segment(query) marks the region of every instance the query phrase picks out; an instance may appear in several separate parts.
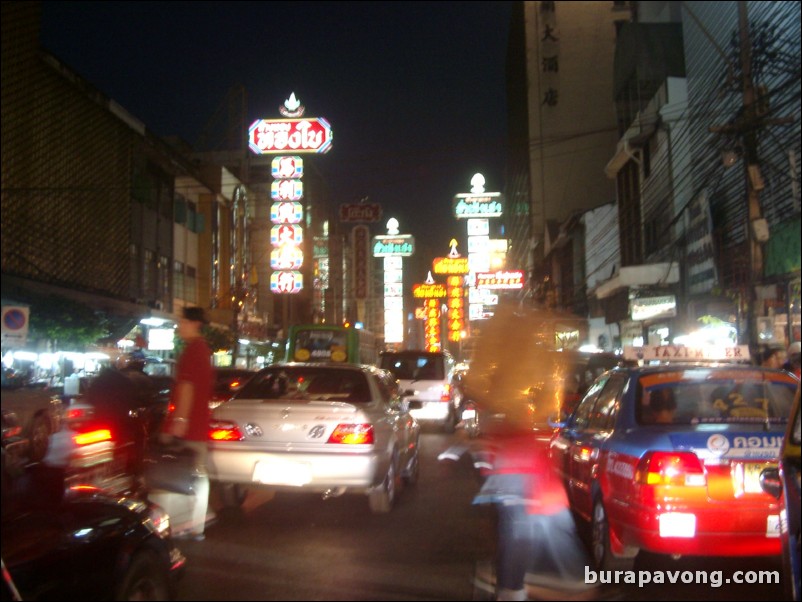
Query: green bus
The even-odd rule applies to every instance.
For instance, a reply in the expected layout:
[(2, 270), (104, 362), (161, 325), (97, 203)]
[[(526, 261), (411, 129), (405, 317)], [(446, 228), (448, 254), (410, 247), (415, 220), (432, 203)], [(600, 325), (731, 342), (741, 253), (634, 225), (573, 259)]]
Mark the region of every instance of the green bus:
[(378, 352), (375, 336), (369, 331), (351, 326), (341, 326), (325, 324), (302, 324), (289, 326), (286, 353), (286, 361), (293, 362), (339, 362), (359, 364), (371, 364), (376, 365), (378, 361)]

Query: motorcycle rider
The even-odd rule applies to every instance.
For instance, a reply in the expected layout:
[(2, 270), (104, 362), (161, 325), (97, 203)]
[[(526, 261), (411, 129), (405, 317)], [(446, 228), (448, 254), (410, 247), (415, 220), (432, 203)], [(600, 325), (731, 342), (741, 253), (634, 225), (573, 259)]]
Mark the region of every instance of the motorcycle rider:
[(99, 423), (107, 424), (111, 427), (113, 438), (122, 448), (126, 449), (126, 469), (134, 474), (141, 474), (142, 459), (148, 435), (147, 428), (147, 410), (154, 403), (157, 390), (154, 382), (144, 371), (146, 360), (143, 352), (138, 350), (118, 356), (114, 367), (105, 368), (91, 381), (85, 395), (88, 402), (93, 406), (95, 418)]

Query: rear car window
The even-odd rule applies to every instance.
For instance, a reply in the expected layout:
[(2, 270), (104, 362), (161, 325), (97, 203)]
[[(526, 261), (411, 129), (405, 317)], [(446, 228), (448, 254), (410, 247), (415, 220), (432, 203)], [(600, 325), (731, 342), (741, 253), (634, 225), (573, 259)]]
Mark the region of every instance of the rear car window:
[(412, 380), (445, 380), (446, 374), (444, 357), (442, 354), (427, 352), (403, 352), (399, 353), (386, 353), (382, 355), (380, 367), (391, 371), (397, 379)]
[(785, 423), (790, 413), (795, 393), (795, 384), (784, 380), (768, 379), (766, 373), (756, 370), (743, 371), (695, 369), (644, 375), (639, 379), (636, 397), (636, 418), (640, 424), (672, 423), (676, 424), (766, 422)]
[(293, 368), (269, 369), (258, 373), (236, 394), (235, 399), (292, 400), (326, 400), (365, 403), (371, 401), (369, 385), (365, 373), (355, 370), (342, 370), (311, 367)]

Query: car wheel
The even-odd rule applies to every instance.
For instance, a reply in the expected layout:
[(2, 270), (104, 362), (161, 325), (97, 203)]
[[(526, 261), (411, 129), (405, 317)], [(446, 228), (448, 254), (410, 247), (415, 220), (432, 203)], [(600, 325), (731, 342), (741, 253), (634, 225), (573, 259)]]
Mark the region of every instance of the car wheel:
[(240, 485), (235, 483), (222, 483), (218, 486), (219, 488), (220, 500), (224, 508), (240, 508), (247, 497), (247, 489)]
[(116, 601), (154, 600), (170, 600), (169, 581), (166, 569), (160, 565), (157, 557), (152, 552), (141, 552), (134, 557), (120, 584), (115, 597)]
[(50, 427), (45, 417), (41, 416), (36, 416), (31, 428), (30, 443), (30, 460), (34, 462), (38, 462), (44, 459), (48, 449), (50, 437)]
[(395, 465), (395, 457), (390, 463), (387, 473), (381, 485), (372, 490), (369, 495), (369, 504), (371, 512), (375, 514), (381, 514), (390, 512), (396, 497), (398, 486)]
[(605, 510), (601, 500), (596, 500), (594, 505), (591, 532), (591, 547), (593, 555), (593, 559), (598, 570), (631, 570), (634, 565), (634, 559), (615, 556), (611, 550), (610, 539), (610, 532)]

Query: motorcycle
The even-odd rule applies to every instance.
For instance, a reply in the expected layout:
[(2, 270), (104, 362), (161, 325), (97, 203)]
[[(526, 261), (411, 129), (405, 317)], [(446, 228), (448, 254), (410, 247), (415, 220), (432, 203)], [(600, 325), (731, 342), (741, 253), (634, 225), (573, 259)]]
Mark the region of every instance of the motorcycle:
[(474, 439), (478, 437), (481, 433), (479, 419), (479, 409), (475, 403), (470, 400), (465, 400), (462, 406), (461, 413), (461, 423), (462, 427), (469, 438)]

